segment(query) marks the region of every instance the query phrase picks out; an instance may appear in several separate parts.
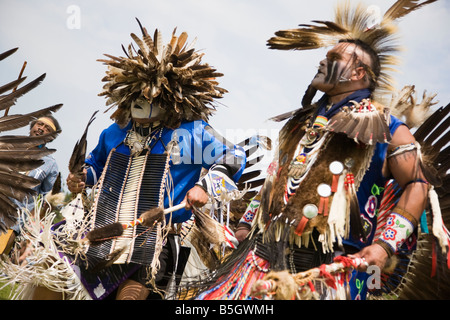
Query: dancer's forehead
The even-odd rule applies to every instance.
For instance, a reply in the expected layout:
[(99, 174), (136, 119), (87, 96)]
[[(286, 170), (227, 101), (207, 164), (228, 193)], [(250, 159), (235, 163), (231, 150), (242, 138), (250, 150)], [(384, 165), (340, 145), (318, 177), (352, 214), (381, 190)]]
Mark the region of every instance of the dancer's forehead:
[(341, 42), (336, 45), (331, 49), (327, 53), (327, 59), (332, 61), (336, 60), (351, 61), (355, 62), (358, 60), (363, 63), (370, 66), (371, 64), (371, 59), (369, 55), (357, 45), (355, 43), (345, 42)]

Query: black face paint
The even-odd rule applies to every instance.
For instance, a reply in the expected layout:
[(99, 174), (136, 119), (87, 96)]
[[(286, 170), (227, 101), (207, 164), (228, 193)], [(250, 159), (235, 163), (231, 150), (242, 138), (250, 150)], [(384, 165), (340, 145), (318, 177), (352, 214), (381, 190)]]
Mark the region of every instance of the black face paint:
[(337, 81), (338, 69), (338, 64), (336, 60), (332, 60), (334, 61), (327, 61), (327, 74), (325, 78), (325, 82), (328, 83), (334, 83), (334, 85)]
[(350, 70), (352, 65), (357, 58), (355, 51), (352, 55), (352, 57), (345, 66), (342, 67), (342, 63), (343, 62), (339, 63), (340, 60), (336, 57), (338, 56), (333, 55), (327, 59), (327, 74), (325, 78), (325, 82), (336, 85), (340, 82), (346, 82), (351, 80), (344, 77), (344, 73), (348, 70)]

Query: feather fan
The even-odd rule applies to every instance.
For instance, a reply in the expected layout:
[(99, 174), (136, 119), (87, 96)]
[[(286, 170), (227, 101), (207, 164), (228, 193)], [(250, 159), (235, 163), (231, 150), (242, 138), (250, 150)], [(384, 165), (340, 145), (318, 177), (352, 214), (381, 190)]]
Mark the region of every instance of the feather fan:
[(195, 219), (195, 224), (198, 229), (204, 236), (208, 243), (219, 246), (223, 244), (227, 244), (235, 249), (236, 243), (232, 242), (238, 240), (233, 239), (233, 235), (228, 233), (226, 227), (214, 219), (207, 213), (194, 207), (192, 211), (193, 211)]
[[(445, 253), (439, 242), (430, 231), (434, 222), (435, 216), (431, 214), (433, 202), (426, 210), (427, 214), (420, 222), (421, 226), (418, 230), (418, 236), (416, 248), (406, 253), (400, 260), (399, 265), (390, 276), (382, 289), (385, 295), (372, 295), (373, 300), (386, 297), (386, 292), (391, 297), (404, 300), (419, 299), (423, 300), (434, 299), (448, 299), (450, 291), (450, 272), (449, 255)], [(450, 105), (438, 108), (433, 114), (420, 125), (414, 133), (415, 140), (422, 145), (421, 168), (428, 182), (433, 185), (435, 190), (438, 195), (438, 199), (443, 227), (448, 230), (450, 226), (450, 189), (448, 188), (450, 163), (448, 159), (449, 153), (449, 137), (448, 133), (450, 114)], [(385, 189), (377, 223), (376, 235), (380, 233), (389, 214), (389, 209), (394, 206), (399, 195), (394, 187), (388, 185)]]
[(450, 134), (448, 129), (450, 124), (450, 103), (445, 107), (441, 107), (432, 114), (414, 133), (415, 140), (421, 144), (423, 155), (421, 161), (421, 168), (426, 178), (431, 184), (435, 186), (436, 190), (440, 196), (440, 201), (446, 202), (446, 188), (449, 188), (442, 182), (449, 177), (448, 172), (450, 168), (449, 153), (450, 147), (448, 143), (450, 139)]
[[(43, 164), (42, 157), (52, 153), (56, 150), (36, 147), (47, 143), (55, 139), (59, 132), (49, 134), (35, 137), (15, 135), (5, 135), (0, 137), (0, 232), (6, 231), (16, 223), (18, 217), (17, 213), (18, 205), (16, 201), (32, 201), (31, 197), (37, 193), (32, 189), (41, 183), (39, 180), (30, 177), (23, 173), (36, 168)], [(29, 92), (38, 86), (45, 79), (45, 73), (34, 80), (18, 88), (26, 78), (20, 75), (18, 79), (0, 87), (0, 94), (3, 94), (0, 98), (0, 110), (9, 110), (16, 103), (18, 98)], [(62, 103), (51, 107), (41, 109), (27, 114), (5, 115), (0, 118), (0, 132), (21, 128), (28, 125), (31, 121), (43, 116), (47, 116), (61, 109)], [(18, 47), (0, 54), (0, 61), (17, 51)], [(8, 94), (4, 94), (10, 90), (13, 91)]]

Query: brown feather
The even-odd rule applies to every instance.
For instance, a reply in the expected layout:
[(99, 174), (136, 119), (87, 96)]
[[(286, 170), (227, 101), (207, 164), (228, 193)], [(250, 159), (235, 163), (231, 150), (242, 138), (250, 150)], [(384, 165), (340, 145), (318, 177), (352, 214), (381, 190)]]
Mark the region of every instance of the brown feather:
[(4, 52), (0, 54), (0, 61), (4, 60), (6, 58), (14, 53), (18, 50), (18, 47), (11, 49)]
[(1, 215), (2, 213), (1, 220), (2, 218), (0, 225), (0, 233), (5, 232), (17, 223), (17, 208), (16, 204), (11, 201), (11, 199), (0, 193), (0, 201)]
[(44, 164), (44, 160), (28, 160), (20, 159), (20, 161), (19, 161), (15, 159), (10, 159), (6, 160), (0, 160), (0, 171), (5, 171), (22, 172), (29, 171), (34, 169), (37, 168), (43, 164)]
[(39, 136), (4, 136), (0, 137), (0, 149), (14, 149), (16, 150), (21, 149), (25, 149), (38, 146), (49, 142), (55, 139), (59, 132), (53, 132), (51, 133)]
[(0, 110), (3, 110), (9, 108), (15, 104), (18, 98), (19, 98), (30, 91), (38, 86), (44, 79), (46, 75), (45, 73), (34, 80), (20, 88), (15, 91), (14, 92), (0, 98)]
[(0, 131), (5, 131), (19, 128), (29, 124), (29, 122), (36, 119), (40, 117), (44, 117), (52, 114), (53, 113), (58, 111), (63, 105), (62, 104), (59, 104), (44, 108), (43, 108), (33, 112), (26, 114), (20, 114), (5, 116), (0, 119)]
[(58, 172), (57, 178), (56, 179), (53, 185), (51, 193), (54, 194), (60, 193), (62, 189), (62, 183), (61, 172)]
[(56, 151), (55, 149), (51, 149), (43, 148), (41, 149), (36, 148), (32, 149), (25, 149), (21, 150), (19, 149), (7, 150), (9, 149), (0, 150), (0, 160), (6, 160), (17, 159), (21, 157), (25, 160), (38, 160), (42, 158), (43, 156), (51, 154), (55, 152)]
[(39, 180), (21, 173), (13, 172), (0, 172), (0, 179), (1, 183), (10, 187), (14, 190), (16, 188), (26, 188), (30, 189), (40, 184)]
[(430, 0), (419, 3), (424, 0), (399, 0), (391, 6), (386, 12), (384, 16), (389, 19), (394, 20), (399, 19), (412, 12), (428, 4), (435, 2), (437, 0)]
[(22, 77), (18, 79), (10, 82), (7, 84), (0, 87), (0, 94), (4, 94), (3, 93), (16, 88), (26, 79), (26, 77)]

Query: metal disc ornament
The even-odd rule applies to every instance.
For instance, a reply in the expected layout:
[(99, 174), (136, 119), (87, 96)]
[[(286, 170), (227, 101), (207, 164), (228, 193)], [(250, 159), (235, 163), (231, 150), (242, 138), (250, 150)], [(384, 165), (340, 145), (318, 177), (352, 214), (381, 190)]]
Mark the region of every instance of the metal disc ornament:
[(337, 175), (341, 174), (344, 168), (344, 165), (339, 161), (333, 161), (329, 166), (329, 170), (330, 170), (332, 174)]
[(319, 196), (324, 197), (329, 197), (331, 194), (331, 188), (328, 184), (322, 183), (317, 187), (317, 191), (319, 195)]
[(317, 216), (318, 214), (318, 209), (316, 205), (312, 204), (308, 204), (303, 207), (303, 216), (309, 219), (311, 219)]

